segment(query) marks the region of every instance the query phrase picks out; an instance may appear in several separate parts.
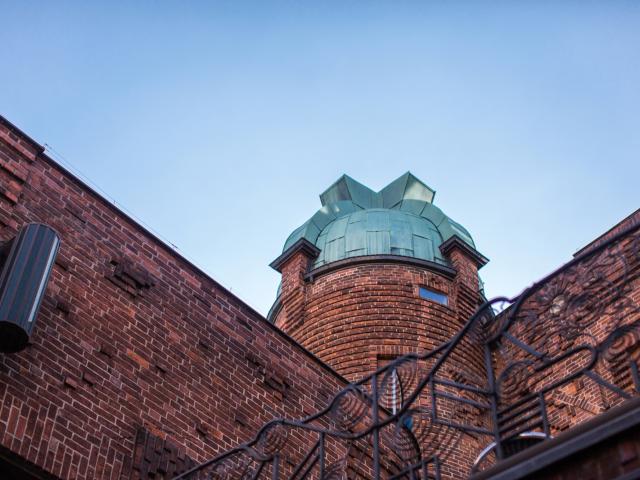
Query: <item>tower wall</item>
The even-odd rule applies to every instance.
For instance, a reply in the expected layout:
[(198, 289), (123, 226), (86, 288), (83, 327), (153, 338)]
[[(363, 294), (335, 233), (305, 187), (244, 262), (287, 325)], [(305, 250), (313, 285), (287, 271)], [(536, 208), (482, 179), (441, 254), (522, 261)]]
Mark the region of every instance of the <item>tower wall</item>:
[[(473, 253), (455, 243), (444, 250), (452, 268), (442, 268), (437, 265), (428, 266), (412, 259), (390, 258), (357, 258), (327, 267), (308, 271), (313, 262), (313, 251), (286, 252), (285, 260), (276, 264), (283, 275), (279, 309), (274, 318), (276, 325), (314, 354), (352, 382), (359, 380), (398, 357), (411, 353), (426, 353), (451, 340), (475, 311), (482, 299), (479, 291), (478, 262)], [(488, 436), (465, 433), (458, 429), (436, 425), (429, 436), (418, 440), (424, 456), (436, 455), (443, 462), (443, 478), (467, 478), (478, 452), (492, 440)], [(466, 339), (452, 351), (448, 361), (438, 373), (436, 378), (483, 388), (486, 376), (483, 350), (479, 344)], [(485, 428), (490, 424), (486, 413), (468, 404), (440, 396), (437, 400), (438, 417), (442, 420)], [(391, 388), (389, 380), (379, 378), (380, 404), (392, 412), (403, 404), (396, 387)], [(421, 287), (447, 295), (447, 306), (420, 296)], [(429, 385), (413, 406), (432, 411)], [(477, 401), (483, 400), (474, 394), (440, 385), (438, 390)], [(416, 378), (422, 378), (434, 362), (418, 362)]]
[[(453, 281), (423, 268), (402, 264), (360, 264), (356, 263), (318, 277), (304, 286), (305, 293), (304, 313), (300, 322), (289, 325), (279, 318), (275, 322), (305, 347), (349, 379), (354, 380), (376, 369), (380, 361), (391, 356), (432, 349), (449, 339), (461, 325), (455, 314), (457, 305)], [(451, 302), (448, 307), (420, 297), (418, 289), (422, 286), (446, 294)]]

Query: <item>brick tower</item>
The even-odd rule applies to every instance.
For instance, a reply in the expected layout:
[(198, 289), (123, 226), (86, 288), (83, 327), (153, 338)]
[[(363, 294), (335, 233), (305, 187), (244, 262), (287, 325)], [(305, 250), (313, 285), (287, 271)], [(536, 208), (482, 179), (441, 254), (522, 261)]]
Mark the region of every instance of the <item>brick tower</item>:
[[(476, 250), (470, 234), (433, 204), (435, 191), (407, 172), (377, 193), (345, 175), (320, 195), (322, 206), (311, 218), (288, 237), (282, 254), (270, 265), (283, 275), (276, 300), (268, 318), (297, 341), (351, 381), (355, 380), (401, 355), (431, 349), (450, 339), (475, 310), (482, 297), (478, 271), (488, 260)], [(469, 363), (482, 369), (482, 358), (473, 358)]]

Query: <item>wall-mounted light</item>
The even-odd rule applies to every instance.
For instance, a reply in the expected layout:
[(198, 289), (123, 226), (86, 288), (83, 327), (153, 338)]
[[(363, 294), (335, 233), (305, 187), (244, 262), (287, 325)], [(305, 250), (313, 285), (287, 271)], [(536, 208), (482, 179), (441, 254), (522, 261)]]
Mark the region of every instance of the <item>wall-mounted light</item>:
[(42, 224), (27, 224), (12, 242), (8, 255), (4, 262), (0, 276), (0, 351), (8, 353), (16, 352), (24, 349), (33, 330), (36, 318), (46, 287), (60, 244), (59, 235), (51, 228)]

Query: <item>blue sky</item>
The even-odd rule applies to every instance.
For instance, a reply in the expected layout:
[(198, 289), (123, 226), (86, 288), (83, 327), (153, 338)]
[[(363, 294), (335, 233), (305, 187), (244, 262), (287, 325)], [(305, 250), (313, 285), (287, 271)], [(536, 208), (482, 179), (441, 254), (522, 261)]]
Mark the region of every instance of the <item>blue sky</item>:
[(48, 143), (71, 164), (225, 286), (264, 314), (272, 303), (279, 278), (267, 265), (278, 256), (288, 234), (319, 209), (318, 195), (344, 172), (377, 191), (408, 169), (437, 191), (435, 203), (472, 233), (480, 251), (492, 260), (482, 271), (488, 295), (514, 294), (568, 259), (579, 248), (640, 206), (640, 2), (327, 1), (235, 2), (7, 2), (2, 5), (0, 112), (41, 143)]

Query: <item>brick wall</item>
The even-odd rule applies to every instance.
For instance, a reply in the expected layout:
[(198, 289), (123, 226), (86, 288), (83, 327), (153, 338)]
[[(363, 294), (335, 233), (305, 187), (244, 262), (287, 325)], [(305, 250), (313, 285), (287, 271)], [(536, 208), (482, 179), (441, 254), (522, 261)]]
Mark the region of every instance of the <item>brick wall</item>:
[(242, 302), (47, 158), (40, 147), (0, 117), (0, 241), (10, 240), (27, 221), (49, 223), (61, 236), (62, 244), (29, 347), (18, 354), (0, 354), (0, 444), (62, 479), (131, 478), (149, 474), (161, 479), (162, 471), (199, 462), (249, 439), (264, 422), (276, 416), (303, 417), (323, 407), (329, 392), (337, 391), (343, 380)]
[(629, 228), (640, 224), (640, 209), (638, 209), (603, 234), (598, 237), (582, 248), (577, 251), (573, 256), (576, 257), (598, 247), (616, 235)]
[[(377, 260), (372, 258), (343, 261), (335, 268), (323, 271), (309, 272), (310, 258), (303, 251), (292, 254), (281, 264), (277, 262), (282, 275), (281, 308), (275, 316), (275, 323), (304, 346), (351, 381), (356, 381), (400, 356), (416, 352), (423, 353), (438, 347), (452, 338), (475, 311), (480, 301), (477, 263), (461, 248), (454, 248), (448, 253), (454, 269), (445, 271), (413, 263), (411, 259)], [(424, 457), (437, 454), (443, 461), (442, 472), (445, 478), (466, 478), (477, 453), (489, 440), (485, 436), (470, 434), (441, 426), (430, 426), (431, 432), (422, 445)], [(485, 378), (483, 353), (478, 344), (465, 340), (454, 352), (439, 377), (472, 385)], [(474, 407), (439, 397), (437, 404), (439, 418), (485, 426), (488, 419), (482, 418)], [(393, 379), (380, 379), (381, 405), (393, 412), (393, 405), (401, 406), (397, 389), (392, 386)], [(421, 286), (448, 296), (448, 306), (420, 297)], [(427, 411), (431, 408), (430, 399), (425, 395), (416, 403)], [(429, 367), (429, 362), (420, 362), (417, 377), (424, 375)], [(468, 392), (451, 392), (473, 398)], [(440, 385), (439, 390), (448, 391), (448, 387)]]
[(298, 341), (324, 361), (351, 380), (359, 378), (378, 368), (379, 356), (399, 355), (432, 349), (449, 339), (458, 326), (454, 309), (420, 298), (418, 290), (421, 285), (432, 287), (451, 296), (452, 284), (440, 276), (415, 267), (389, 264), (366, 264), (342, 268), (317, 278), (307, 286), (304, 322), (287, 331)]
[[(640, 388), (633, 380), (633, 369), (640, 367), (640, 231), (638, 227), (639, 211), (623, 221), (624, 228), (615, 227), (612, 231), (619, 235), (617, 240), (605, 247), (601, 239), (583, 250), (582, 254), (524, 294), (519, 309), (506, 312), (498, 323), (511, 317), (512, 324), (509, 332), (516, 340), (503, 339), (496, 347), (494, 361), (501, 402), (499, 406), (506, 416), (519, 411), (511, 422), (515, 427), (504, 434), (530, 430), (542, 433), (544, 426), (540, 400), (544, 400), (550, 435), (555, 437), (623, 403), (628, 396), (637, 396)], [(592, 357), (597, 359), (591, 368)], [(605, 237), (613, 239), (613, 232)]]

